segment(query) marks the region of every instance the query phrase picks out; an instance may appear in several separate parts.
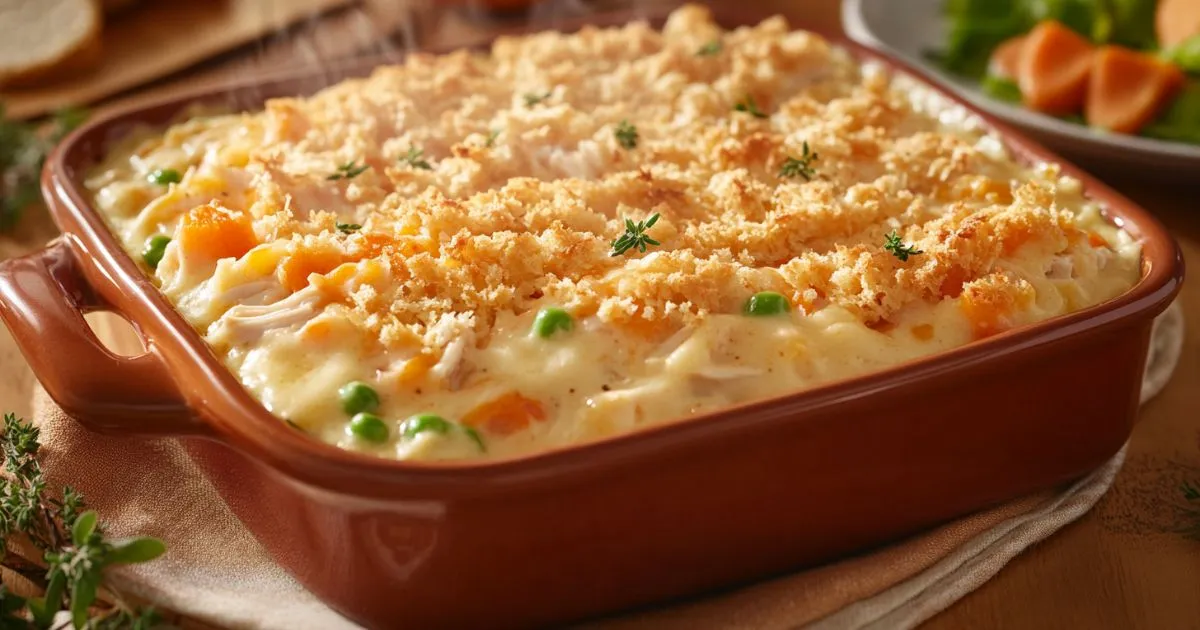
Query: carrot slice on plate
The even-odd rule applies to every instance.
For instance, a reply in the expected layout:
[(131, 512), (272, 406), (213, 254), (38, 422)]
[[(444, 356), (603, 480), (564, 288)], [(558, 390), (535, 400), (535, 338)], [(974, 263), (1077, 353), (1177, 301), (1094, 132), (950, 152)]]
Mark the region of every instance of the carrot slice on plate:
[(1023, 35), (1007, 39), (994, 49), (989, 60), (988, 73), (993, 76), (1004, 79), (1014, 80), (1017, 76), (1020, 62), (1026, 39)]
[(1195, 35), (1200, 35), (1200, 0), (1159, 0), (1156, 8), (1155, 26), (1160, 48), (1168, 49), (1178, 45)]
[(1122, 133), (1135, 133), (1152, 120), (1183, 85), (1184, 75), (1177, 67), (1154, 56), (1117, 46), (1104, 46), (1096, 53), (1093, 72), (1088, 91), (1085, 114), (1088, 125)]
[(1058, 115), (1078, 112), (1083, 106), (1092, 65), (1093, 47), (1086, 39), (1056, 21), (1044, 21), (1029, 32), (1022, 47), (1017, 69), (1017, 80), (1026, 106), (1037, 111)]

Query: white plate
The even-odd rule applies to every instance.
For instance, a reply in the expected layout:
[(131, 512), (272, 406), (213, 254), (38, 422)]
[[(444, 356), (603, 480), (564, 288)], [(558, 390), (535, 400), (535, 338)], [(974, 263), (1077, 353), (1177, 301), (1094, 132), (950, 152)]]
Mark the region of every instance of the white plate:
[(1187, 175), (1191, 181), (1200, 181), (1200, 145), (1166, 141), (1111, 133), (1064, 121), (994, 99), (981, 92), (977, 83), (947, 73), (924, 57), (927, 51), (938, 50), (944, 47), (946, 24), (942, 9), (946, 0), (842, 0), (842, 18), (845, 31), (852, 40), (896, 57), (917, 68), (984, 110), (1023, 129), (1046, 145), (1084, 165), (1105, 168), (1134, 169), (1141, 173), (1163, 175), (1176, 179)]

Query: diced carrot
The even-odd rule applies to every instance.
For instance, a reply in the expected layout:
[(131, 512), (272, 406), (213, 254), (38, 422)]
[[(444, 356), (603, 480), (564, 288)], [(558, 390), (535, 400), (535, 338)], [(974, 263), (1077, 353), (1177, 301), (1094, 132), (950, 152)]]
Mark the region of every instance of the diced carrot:
[(1164, 49), (1176, 46), (1193, 36), (1200, 34), (1200, 3), (1196, 0), (1159, 0), (1156, 9), (1156, 30), (1159, 46)]
[(315, 250), (301, 249), (286, 258), (281, 266), (282, 277), (281, 281), (284, 287), (293, 292), (301, 290), (309, 285), (309, 275), (314, 274), (324, 275), (332, 271), (343, 262), (341, 254), (328, 250)]
[(544, 421), (546, 417), (545, 410), (538, 401), (525, 397), (514, 391), (477, 406), (462, 417), (461, 421), (463, 425), (485, 430), (500, 435), (507, 435), (526, 428), (534, 421)]
[(1095, 232), (1088, 232), (1088, 243), (1093, 247), (1108, 247), (1108, 241), (1102, 236)]
[(1007, 39), (994, 49), (989, 60), (988, 71), (991, 75), (1005, 79), (1014, 80), (1017, 76), (1026, 37), (1022, 35)]
[(258, 242), (252, 227), (251, 218), (246, 213), (210, 204), (205, 204), (194, 208), (184, 215), (180, 229), (179, 245), (185, 254), (195, 254), (213, 260), (231, 257), (240, 257), (256, 246)]
[(1135, 133), (1152, 120), (1170, 101), (1183, 84), (1185, 75), (1176, 66), (1151, 55), (1116, 46), (1104, 46), (1096, 53), (1093, 72), (1087, 95), (1085, 117), (1089, 125), (1122, 133)]
[(1025, 105), (1032, 109), (1052, 114), (1068, 114), (1080, 111), (1083, 105), (1092, 66), (1093, 47), (1086, 39), (1056, 21), (1044, 21), (1029, 32), (1022, 47), (1017, 70), (1017, 80)]
[(424, 379), (430, 370), (436, 363), (434, 357), (428, 354), (419, 354), (405, 362), (404, 366), (396, 373), (396, 382), (401, 385), (407, 385), (416, 383)]
[(920, 340), (927, 341), (933, 338), (934, 328), (931, 324), (920, 324), (912, 327), (911, 332), (914, 337)]

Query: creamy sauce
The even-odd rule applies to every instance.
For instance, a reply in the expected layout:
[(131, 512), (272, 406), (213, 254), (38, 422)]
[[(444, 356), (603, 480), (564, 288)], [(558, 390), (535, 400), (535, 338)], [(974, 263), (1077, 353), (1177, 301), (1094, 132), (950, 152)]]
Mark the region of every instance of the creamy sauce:
[[(695, 6), (676, 11), (662, 34), (641, 27), (502, 40), (489, 56), (421, 57), (303, 100), (273, 101), (265, 112), (193, 117), (164, 131), (147, 130), (115, 149), (87, 180), (95, 201), (135, 257), (155, 234), (172, 237), (159, 264), (146, 270), (243, 383), (271, 412), (324, 441), (386, 457), (410, 459), (509, 457), (584, 442), (874, 371), (1112, 299), (1139, 278), (1140, 245), (1108, 223), (1078, 184), (1051, 165), (1020, 166), (974, 116), (907, 78), (860, 66), (813, 34), (789, 31), (780, 20), (724, 34)], [(375, 444), (352, 433), (337, 390), (353, 380), (377, 390), (389, 437)], [(662, 218), (649, 232), (662, 245), (619, 257), (609, 253), (627, 218), (643, 220), (653, 212)], [(742, 315), (744, 300), (761, 290), (781, 293), (792, 310), (769, 318)], [(531, 333), (538, 310), (552, 305), (568, 310), (575, 325), (546, 338)], [(780, 175), (783, 158), (798, 156), (803, 142), (817, 151), (812, 179)], [(403, 435), (401, 422), (423, 412), (448, 419), (453, 430)], [(615, 121), (637, 122), (637, 148), (625, 148), (612, 137)], [(731, 107), (756, 92), (769, 112), (761, 119)], [(916, 253), (903, 261), (882, 246), (893, 231)], [(175, 169), (183, 181), (163, 186), (148, 180), (159, 169)], [(710, 59), (693, 51), (719, 37), (723, 51)], [(552, 96), (530, 105), (524, 95), (548, 89)], [(507, 411), (485, 412), (498, 399)]]

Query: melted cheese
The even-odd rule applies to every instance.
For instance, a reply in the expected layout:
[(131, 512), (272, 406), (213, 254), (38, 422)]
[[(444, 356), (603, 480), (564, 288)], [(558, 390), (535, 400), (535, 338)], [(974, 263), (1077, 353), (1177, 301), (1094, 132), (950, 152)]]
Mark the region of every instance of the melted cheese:
[[(1140, 247), (1052, 165), (1021, 166), (972, 114), (905, 77), (853, 61), (845, 52), (776, 18), (751, 27), (722, 32), (701, 7), (676, 10), (660, 33), (641, 25), (500, 39), (489, 54), (419, 55), (304, 99), (276, 99), (260, 112), (192, 117), (165, 130), (145, 130), (112, 151), (87, 180), (96, 204), (135, 256), (155, 234), (172, 237), (161, 263), (147, 271), (241, 381), (271, 412), (325, 441), (387, 457), (429, 459), (515, 456), (600, 438), (870, 372), (1112, 299), (1132, 286), (1139, 276)], [(356, 379), (379, 392), (391, 437), (379, 445), (353, 437), (336, 391)], [(613, 257), (611, 244), (632, 221), (661, 217), (647, 233), (661, 244)], [(761, 290), (781, 293), (793, 310), (771, 318), (742, 315), (744, 301)], [(530, 333), (540, 308), (567, 309), (575, 325), (546, 339)], [(452, 430), (403, 436), (399, 423), (417, 413), (435, 413), (452, 422)], [(782, 169), (806, 147), (817, 154), (811, 179)], [(176, 169), (183, 181), (163, 187), (146, 179), (157, 169)], [(884, 246), (892, 233), (916, 253), (903, 260)], [(637, 146), (628, 147), (615, 132), (624, 122), (636, 126)], [(698, 49), (717, 39), (721, 52), (699, 56)], [(475, 425), (484, 452), (463, 426)]]

